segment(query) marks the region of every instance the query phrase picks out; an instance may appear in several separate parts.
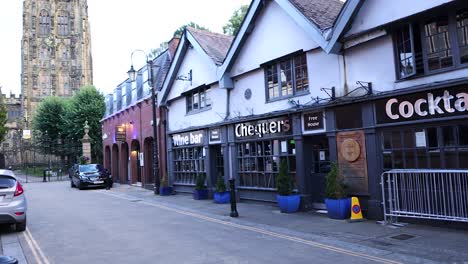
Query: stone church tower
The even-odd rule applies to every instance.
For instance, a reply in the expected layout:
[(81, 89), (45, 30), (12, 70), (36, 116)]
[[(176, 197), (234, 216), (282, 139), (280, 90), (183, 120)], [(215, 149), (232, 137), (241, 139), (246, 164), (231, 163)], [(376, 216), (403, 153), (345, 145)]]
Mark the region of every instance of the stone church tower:
[(92, 71), (91, 42), (86, 0), (24, 0), (23, 5), (22, 67), (22, 92), (23, 98), (22, 109), (24, 116), (31, 120), (40, 101), (51, 95), (61, 96), (72, 96), (81, 86), (92, 84)]

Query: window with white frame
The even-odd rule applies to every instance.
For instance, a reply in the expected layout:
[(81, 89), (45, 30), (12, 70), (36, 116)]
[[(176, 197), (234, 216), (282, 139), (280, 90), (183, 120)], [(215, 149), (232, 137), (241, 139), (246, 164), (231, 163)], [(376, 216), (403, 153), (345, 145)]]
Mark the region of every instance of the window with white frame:
[(265, 65), (265, 73), (267, 96), (267, 100), (272, 100), (290, 97), (307, 92), (309, 87), (306, 53), (300, 53), (302, 54), (295, 55), (272, 62)]
[(197, 112), (200, 111), (211, 108), (212, 102), (211, 103), (210, 93), (211, 89), (208, 87), (201, 87), (187, 94), (186, 95), (186, 105), (187, 113)]

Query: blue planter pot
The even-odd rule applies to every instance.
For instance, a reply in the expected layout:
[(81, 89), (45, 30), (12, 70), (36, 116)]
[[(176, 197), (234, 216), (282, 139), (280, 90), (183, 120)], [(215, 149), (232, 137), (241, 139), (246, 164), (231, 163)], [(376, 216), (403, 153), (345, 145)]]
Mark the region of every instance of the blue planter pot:
[(298, 211), (300, 203), (300, 195), (298, 194), (294, 194), (296, 195), (291, 195), (287, 196), (277, 195), (277, 201), (279, 206), (282, 213), (292, 213)]
[(208, 199), (208, 190), (194, 190), (193, 193), (193, 199), (198, 200), (203, 200)]
[(327, 208), (328, 214), (329, 217), (333, 219), (346, 219), (350, 218), (351, 212), (351, 198), (345, 198), (343, 199), (325, 199), (325, 203)]
[(230, 192), (226, 191), (227, 192), (215, 192), (214, 195), (214, 199), (215, 203), (223, 204), (231, 202), (230, 201)]
[(172, 189), (173, 191), (172, 187), (166, 186), (168, 187), (160, 187), (160, 196), (168, 196), (172, 194)]

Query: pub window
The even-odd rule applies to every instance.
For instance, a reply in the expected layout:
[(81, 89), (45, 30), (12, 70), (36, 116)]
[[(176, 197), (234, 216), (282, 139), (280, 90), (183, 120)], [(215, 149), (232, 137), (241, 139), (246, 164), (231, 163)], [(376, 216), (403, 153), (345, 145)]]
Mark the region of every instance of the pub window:
[(195, 91), (191, 92), (186, 95), (186, 109), (187, 113), (196, 112), (207, 109), (211, 108), (212, 102), (211, 104), (210, 93), (211, 89), (209, 88), (203, 87), (201, 88), (200, 88)]
[(267, 96), (267, 100), (272, 100), (280, 98), (285, 98), (300, 94), (306, 93), (309, 87), (307, 67), (306, 52), (298, 55), (276, 61), (265, 65), (265, 73)]
[(197, 174), (206, 174), (205, 165), (205, 158), (203, 154), (203, 149), (202, 145), (197, 147), (193, 147), (179, 148), (173, 150), (174, 156), (174, 162), (173, 160), (174, 168), (174, 177), (175, 175), (174, 183), (176, 184), (195, 185)]
[(381, 137), (383, 156), (383, 168), (386, 170), (404, 168), (408, 169), (425, 168), (438, 169), (461, 168), (468, 168), (468, 125), (447, 125), (445, 126), (436, 126), (421, 128), (415, 128), (403, 129), (399, 128), (390, 130), (386, 130), (381, 133)]
[(45, 10), (41, 10), (40, 14), (39, 15), (39, 34), (43, 36), (46, 36), (50, 34), (50, 18), (49, 13)]
[(468, 9), (463, 9), (465, 10), (460, 10), (457, 14), (456, 18), (457, 24), (457, 32), (458, 42), (460, 57), (460, 63), (463, 64), (468, 62)]
[(448, 15), (444, 15), (427, 19), (419, 23), (412, 23), (406, 24), (395, 30), (393, 35), (394, 41), (398, 80), (412, 76), (421, 75), (464, 66), (468, 61), (468, 9), (463, 9)]
[(427, 21), (424, 26), (425, 38), (426, 45), (427, 51), (427, 66), (429, 71), (432, 71), (453, 66), (453, 54), (452, 54), (449, 30), (449, 22), (447, 16), (443, 16)]
[(286, 160), (288, 164), (288, 169), (292, 177), (295, 177), (296, 168), (295, 143), (293, 139), (288, 138), (284, 139), (267, 140), (252, 142), (246, 142), (237, 144), (237, 163), (239, 174), (239, 187), (244, 188), (257, 188), (274, 190), (276, 187), (276, 178), (278, 174), (279, 166), (281, 160)]

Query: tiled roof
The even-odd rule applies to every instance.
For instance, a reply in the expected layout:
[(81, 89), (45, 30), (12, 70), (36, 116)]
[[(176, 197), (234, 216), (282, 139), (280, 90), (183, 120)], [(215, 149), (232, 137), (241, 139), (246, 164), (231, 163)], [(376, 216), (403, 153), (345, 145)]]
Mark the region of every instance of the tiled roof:
[(301, 12), (322, 31), (323, 31), (333, 26), (335, 21), (339, 14), (344, 4), (344, 1), (334, 0), (288, 0)]
[(214, 61), (216, 65), (221, 65), (224, 60), (228, 50), (232, 42), (233, 38), (234, 37), (226, 35), (197, 29), (190, 27), (185, 28), (190, 32), (210, 58)]
[(160, 66), (154, 68), (154, 73), (157, 90), (161, 89), (163, 85), (163, 83), (169, 70), (171, 61), (170, 62), (170, 58), (168, 50), (166, 50), (155, 59), (154, 64), (155, 65)]

